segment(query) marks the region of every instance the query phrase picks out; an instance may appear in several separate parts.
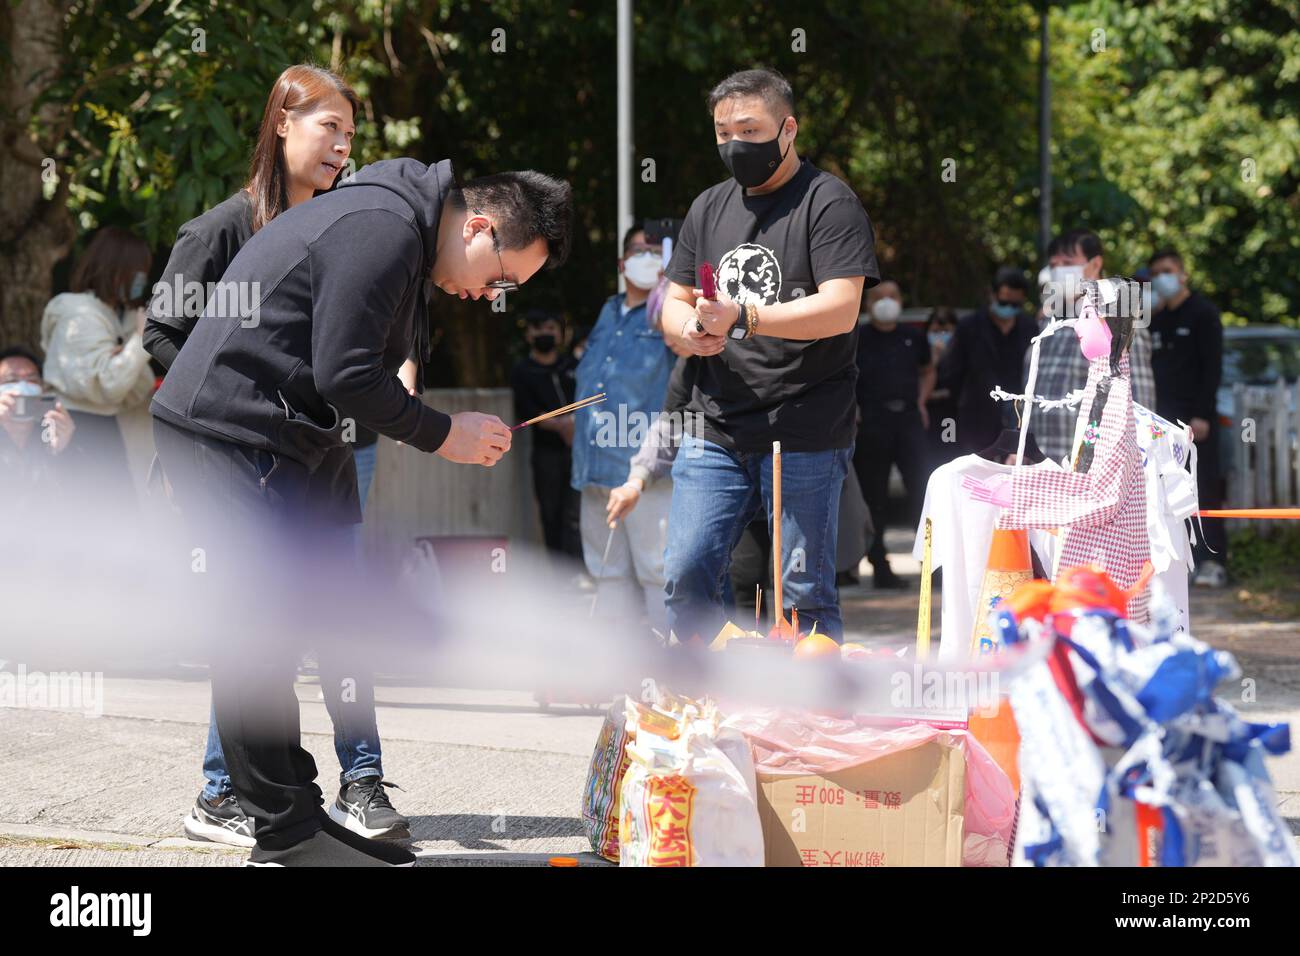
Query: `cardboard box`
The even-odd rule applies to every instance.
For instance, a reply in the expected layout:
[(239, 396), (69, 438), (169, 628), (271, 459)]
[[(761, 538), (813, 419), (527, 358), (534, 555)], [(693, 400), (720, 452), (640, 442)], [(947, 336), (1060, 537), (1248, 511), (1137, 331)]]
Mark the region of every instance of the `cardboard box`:
[(767, 866), (958, 866), (962, 863), (965, 787), (965, 757), (951, 735), (944, 735), (918, 746), (823, 775), (776, 775), (760, 771), (758, 775), (760, 813)]

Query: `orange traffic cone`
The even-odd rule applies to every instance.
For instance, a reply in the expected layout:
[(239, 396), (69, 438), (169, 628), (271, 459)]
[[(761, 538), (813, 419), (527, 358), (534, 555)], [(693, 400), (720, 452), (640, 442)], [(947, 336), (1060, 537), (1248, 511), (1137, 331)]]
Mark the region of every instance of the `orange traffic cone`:
[(1032, 579), (1028, 532), (1023, 529), (1002, 530), (994, 529), (979, 600), (975, 610), (976, 617), (970, 652), (972, 657), (995, 650), (995, 643), (988, 619), (989, 613), (997, 602), (1007, 598), (1017, 586)]
[[(988, 621), (989, 613), (997, 602), (1008, 598), (1018, 586), (1032, 579), (1028, 532), (1022, 529), (1002, 530), (994, 529), (979, 602), (976, 609), (977, 618), (972, 637), (971, 656), (997, 651), (997, 646)], [(992, 716), (970, 713), (968, 720), (968, 730), (1008, 776), (1014, 789), (1019, 792), (1018, 756), (1019, 736), (1010, 704), (1004, 697)]]
[(984, 716), (973, 711), (968, 716), (967, 728), (972, 737), (979, 742), (1002, 771), (1007, 774), (1014, 791), (1018, 794), (1020, 790), (1018, 763), (1019, 736), (1012, 709), (1008, 699), (1002, 697), (993, 716)]

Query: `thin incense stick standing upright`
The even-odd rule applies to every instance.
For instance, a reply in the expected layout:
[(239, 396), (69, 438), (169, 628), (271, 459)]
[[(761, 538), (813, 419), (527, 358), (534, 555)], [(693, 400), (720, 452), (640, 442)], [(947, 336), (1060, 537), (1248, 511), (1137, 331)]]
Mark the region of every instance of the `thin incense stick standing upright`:
[(777, 627), (782, 627), (786, 623), (783, 600), (782, 565), (782, 538), (781, 534), (782, 514), (781, 450), (779, 441), (774, 441), (772, 459), (773, 515), (772, 540), (773, 554), (774, 595), (773, 612), (776, 617)]
[(916, 639), (916, 656), (919, 661), (927, 660), (930, 652), (931, 630), (932, 571), (933, 567), (932, 548), (933, 535), (931, 519), (927, 517), (924, 523), (924, 537), (920, 597), (918, 608), (918, 619)]

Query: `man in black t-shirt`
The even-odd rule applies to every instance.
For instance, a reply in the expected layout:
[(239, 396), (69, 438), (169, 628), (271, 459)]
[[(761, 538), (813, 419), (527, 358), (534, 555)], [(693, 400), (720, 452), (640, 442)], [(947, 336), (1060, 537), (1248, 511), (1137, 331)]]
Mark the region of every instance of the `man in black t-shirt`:
[[(836, 530), (840, 490), (850, 462), (855, 431), (855, 332), (862, 290), (878, 281), (871, 224), (857, 197), (844, 182), (799, 158), (793, 146), (798, 130), (790, 84), (774, 70), (749, 70), (732, 75), (714, 88), (708, 99), (719, 155), (734, 177), (707, 189), (691, 204), (666, 274), (670, 282), (663, 310), (664, 335), (703, 358), (687, 409), (701, 426), (686, 438), (673, 469), (674, 489), (664, 566), (669, 623), (680, 639), (713, 637), (723, 620), (723, 583), (734, 544), (760, 504), (771, 514), (773, 441), (782, 443), (784, 615), (797, 606), (802, 624), (838, 637), (842, 629), (835, 583)], [(700, 265), (707, 262), (716, 269), (717, 299), (704, 299), (696, 281)]]
[(894, 281), (884, 281), (869, 291), (866, 304), (870, 320), (858, 333), (857, 356), (858, 376), (857, 395), (861, 418), (854, 453), (854, 468), (876, 532), (867, 555), (873, 569), (873, 586), (879, 589), (907, 587), (889, 566), (884, 541), (888, 508), (888, 485), (892, 465), (898, 464), (908, 499), (907, 521), (914, 524), (924, 483), (925, 433), (929, 425), (925, 405), (935, 384), (929, 344), (921, 325), (900, 326), (898, 320), (902, 308), (901, 291)]
[[(1149, 259), (1153, 287), (1159, 302), (1151, 321), (1152, 363), (1157, 395), (1155, 412), (1171, 422), (1183, 421), (1191, 427), (1197, 447), (1197, 480), (1200, 508), (1212, 510), (1221, 506), (1217, 416), (1217, 393), (1222, 377), (1223, 335), (1219, 309), (1204, 296), (1189, 289), (1183, 261), (1176, 250), (1169, 248), (1158, 251)], [(1226, 584), (1226, 560), (1227, 542), (1222, 519), (1203, 519), (1205, 536), (1195, 544), (1196, 584), (1218, 587)]]
[[(570, 487), (571, 454), (574, 432), (574, 418), (571, 414), (538, 423), (533, 430), (531, 462), (545, 545), (549, 552), (580, 558), (582, 554), (578, 526), (578, 493)], [(542, 310), (530, 310), (525, 317), (529, 353), (513, 367), (510, 378), (517, 420), (524, 421), (573, 402), (576, 388), (575, 375), (576, 362), (562, 350), (564, 327), (561, 316)]]

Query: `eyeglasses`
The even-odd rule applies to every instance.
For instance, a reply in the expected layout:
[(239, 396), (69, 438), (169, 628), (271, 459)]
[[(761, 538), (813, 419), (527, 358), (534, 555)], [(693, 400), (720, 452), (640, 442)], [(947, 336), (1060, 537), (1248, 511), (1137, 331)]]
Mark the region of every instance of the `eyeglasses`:
[(498, 261), (501, 268), (501, 279), (490, 282), (486, 285), (487, 289), (503, 292), (513, 292), (518, 290), (519, 286), (516, 282), (506, 279), (503, 261), (501, 259), (500, 249), (498, 240), (494, 227), (490, 227), (495, 250), (498, 257)]

